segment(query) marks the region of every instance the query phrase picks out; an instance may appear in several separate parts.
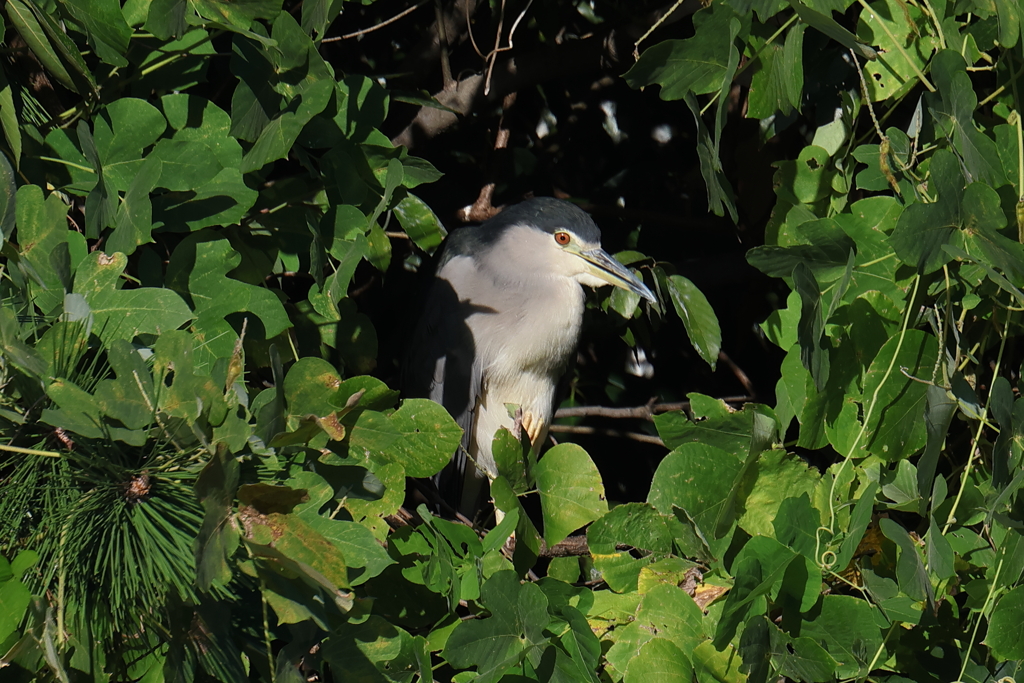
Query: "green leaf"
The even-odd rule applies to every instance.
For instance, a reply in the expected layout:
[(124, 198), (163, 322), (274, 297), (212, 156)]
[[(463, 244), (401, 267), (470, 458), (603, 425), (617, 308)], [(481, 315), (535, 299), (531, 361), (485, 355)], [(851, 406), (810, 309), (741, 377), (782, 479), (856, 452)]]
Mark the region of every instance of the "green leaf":
[(926, 550), (927, 570), (941, 580), (951, 578), (955, 575), (953, 551), (949, 542), (941, 532), (934, 516), (929, 518), (929, 529), (926, 540)]
[(63, 286), (57, 274), (50, 266), (50, 255), (62, 244), (66, 244), (68, 239), (67, 222), (68, 207), (61, 199), (59, 193), (51, 193), (44, 198), (41, 187), (33, 185), (24, 185), (18, 189), (11, 204), (16, 220), (17, 236), (22, 258), (32, 266), (46, 287), (54, 291), (63, 300)]
[(1024, 17), (1020, 5), (1010, 0), (994, 0), (998, 21), (998, 39), (1000, 46), (1006, 49), (1013, 48), (1017, 42), (1021, 24), (1024, 23)]
[(103, 380), (97, 384), (94, 395), (102, 413), (119, 422), (129, 429), (140, 429), (151, 424), (156, 408), (156, 393), (152, 376), (141, 356), (126, 340), (117, 339), (110, 342), (108, 348), (108, 359), (116, 375), (115, 380)]
[(1000, 161), (997, 148), (994, 141), (974, 126), (973, 117), (978, 101), (963, 58), (957, 51), (946, 49), (937, 53), (931, 63), (931, 71), (942, 100), (941, 104), (930, 107), (933, 117), (938, 125), (951, 125), (953, 130), (953, 145), (963, 160), (963, 166), (968, 182), (981, 182), (995, 188), (1007, 183)]
[(449, 461), (461, 442), (462, 431), (444, 408), (432, 401), (425, 399), (406, 399), (398, 410), (388, 416), (372, 411), (363, 411), (350, 431), (350, 449), (385, 462), (395, 462), (402, 465), (410, 477), (428, 477), (440, 471)]
[(937, 41), (930, 33), (921, 31), (919, 27), (929, 20), (919, 8), (904, 7), (896, 0), (877, 0), (870, 5), (870, 11), (865, 11), (860, 14), (857, 30), (858, 37), (870, 45), (877, 46), (876, 58), (864, 64), (863, 69), (869, 95), (873, 101), (893, 101), (907, 93), (918, 81), (917, 74), (925, 70), (925, 66), (937, 46)]
[(819, 282), (831, 282), (841, 277), (845, 271), (850, 253), (858, 247), (834, 220), (828, 218), (808, 222), (800, 226), (799, 242), (785, 246), (768, 246), (752, 248), (746, 256), (748, 262), (766, 274), (775, 277), (790, 277), (797, 266), (803, 264), (811, 270)]
[(480, 683), (499, 680), (501, 675), (530, 655), (546, 640), (543, 630), (548, 621), (548, 601), (539, 587), (530, 582), (522, 583), (513, 571), (498, 571), (482, 585), (480, 602), (489, 610), (491, 616), (459, 624), (451, 634), (443, 651), (444, 658), (453, 666), (459, 668), (476, 667)]
[(677, 314), (683, 322), (684, 326), (694, 348), (711, 367), (715, 368), (721, 348), (721, 331), (717, 317), (706, 298), (690, 280), (678, 275), (672, 275), (667, 278), (667, 290)]
[(440, 221), (430, 208), (420, 198), (408, 193), (393, 209), (395, 215), (403, 229), (420, 249), (432, 254), (442, 242), (447, 233)]
[[(631, 503), (617, 506), (590, 526), (587, 533), (588, 544), (594, 559), (594, 565), (612, 590), (623, 592), (636, 590), (639, 575), (642, 568), (672, 552), (673, 534), (669, 527), (669, 519), (675, 519), (660, 514), (648, 504)], [(617, 549), (621, 543), (651, 553), (636, 559), (627, 551)]]
[(834, 172), (828, 151), (815, 145), (808, 145), (801, 150), (796, 160), (776, 162), (779, 169), (779, 186), (777, 190), (781, 197), (795, 204), (800, 203), (811, 204), (828, 196), (832, 191), (831, 183)]
[(7, 0), (7, 15), (43, 66), (71, 91), (98, 101), (99, 97), (96, 81), (84, 61), (78, 49), (56, 21), (47, 13), (41, 10), (34, 0)]
[(177, 134), (174, 139), (160, 139), (146, 160), (155, 158), (162, 162), (162, 173), (159, 178), (160, 186), (173, 191), (187, 191), (199, 188), (213, 180), (223, 168), (217, 151), (204, 142), (180, 139)]
[[(347, 565), (342, 550), (320, 533), (311, 525), (298, 515), (273, 512), (265, 515), (255, 514), (256, 510), (248, 515), (253, 523), (246, 530), (246, 539), (252, 543), (265, 546), (269, 546), (292, 562), (304, 565), (328, 581), (327, 586), (333, 590), (348, 588)], [(240, 514), (246, 514), (245, 510), (240, 509)]]
[[(0, 69), (0, 124), (10, 152), (10, 159), (4, 154), (3, 164), (0, 170), (0, 182), (5, 187), (10, 186), (9, 193), (12, 198), (15, 190), (14, 184), (13, 171), (10, 167), (12, 159), (15, 167), (20, 166), (22, 149), (22, 137), (14, 101), (12, 88), (5, 74)], [(1, 213), (0, 224), (0, 240), (11, 232), (13, 217), (11, 213), (13, 209), (13, 202), (5, 202)]]
[(903, 210), (892, 236), (892, 244), (897, 254), (904, 262), (914, 266), (922, 273), (928, 273), (938, 269), (950, 259), (942, 250), (942, 245), (949, 243), (957, 227), (964, 225), (960, 207), (964, 196), (964, 176), (961, 172), (961, 166), (952, 153), (946, 150), (939, 150), (932, 159), (929, 187), (938, 195), (938, 200), (932, 204), (915, 203)]
[(792, 637), (772, 624), (768, 626), (772, 661), (777, 665), (780, 673), (789, 678), (801, 681), (825, 681), (832, 680), (837, 666), (836, 660), (820, 645), (809, 637)]
[[(233, 249), (228, 239), (210, 239), (214, 235), (203, 235), (204, 241), (196, 239), (183, 241), (175, 250), (168, 267), (167, 278), (172, 287), (183, 293), (187, 292), (193, 302), (196, 316), (202, 320), (223, 320), (229, 313), (250, 312), (262, 321), (267, 339), (274, 337), (290, 327), (291, 323), (279, 299), (267, 288), (254, 286), (229, 277), (228, 273), (237, 267), (241, 261), (241, 254)], [(182, 285), (187, 277), (187, 289)]]
[[(159, 392), (159, 406), (166, 414), (192, 422), (199, 419), (204, 413), (215, 426), (221, 424), (227, 414), (228, 406), (225, 400), (223, 382), (219, 387), (202, 367), (196, 367), (196, 352), (201, 342), (186, 331), (173, 330), (162, 333), (153, 346), (153, 373), (163, 385)], [(169, 377), (172, 382), (167, 386)]]
[(176, 293), (167, 289), (144, 287), (133, 289), (120, 289), (121, 276), (127, 264), (127, 259), (123, 253), (109, 255), (94, 250), (79, 266), (74, 283), (74, 293), (84, 296), (90, 307), (94, 318), (94, 330), (105, 340), (121, 339), (130, 340), (138, 334), (156, 334), (177, 328), (193, 317), (192, 311)]
[(786, 115), (800, 108), (804, 81), (803, 58), (804, 24), (799, 24), (787, 32), (784, 44), (768, 44), (761, 51), (758, 58), (760, 63), (752, 77), (748, 101), (747, 117), (761, 119), (773, 116), (776, 112)]
[(730, 6), (724, 5), (715, 5), (697, 12), (694, 16), (695, 36), (689, 39), (665, 41), (645, 50), (639, 59), (623, 77), (631, 87), (638, 88), (654, 84), (661, 85), (660, 97), (664, 100), (680, 100), (688, 94), (704, 94), (717, 91), (720, 87), (734, 48), (733, 43), (740, 30), (740, 23)]
[(31, 601), (32, 595), (28, 588), (16, 577), (10, 571), (7, 560), (0, 557), (0, 574), (7, 574), (5, 579), (0, 578), (0, 642), (4, 641), (19, 628)]
[(654, 638), (642, 646), (626, 668), (622, 683), (689, 683), (693, 677), (693, 668), (681, 649), (670, 641), (662, 638)]
[(942, 447), (950, 424), (957, 407), (957, 403), (944, 388), (936, 385), (928, 385), (926, 393), (925, 410), (926, 445), (923, 453), (918, 462), (918, 491), (928, 491), (932, 485)]
[(743, 683), (748, 680), (746, 674), (742, 672), (743, 662), (740, 655), (731, 644), (719, 651), (711, 641), (703, 641), (693, 652), (691, 656), (695, 674), (699, 683)]
[(837, 42), (847, 49), (857, 51), (861, 58), (870, 60), (875, 58), (878, 54), (870, 47), (862, 43), (852, 34), (841, 26), (829, 15), (807, 6), (798, 0), (789, 0), (789, 3), (801, 20)]
[(116, 100), (106, 107), (93, 122), (93, 136), (104, 172), (117, 190), (126, 191), (137, 175), (143, 163), (143, 150), (156, 142), (167, 127), (167, 121), (158, 109), (142, 99), (126, 97)]
[(209, 591), (213, 585), (226, 586), (232, 578), (232, 567), (230, 563), (239, 542), (238, 530), (229, 521), (239, 480), (239, 465), (237, 460), (219, 448), (216, 453), (205, 466), (195, 484), (195, 493), (204, 509), (203, 523), (195, 543), (196, 567), (197, 572), (196, 579), (198, 587), (204, 591)]
[(128, 60), (124, 56), (127, 51), (132, 32), (125, 20), (118, 0), (60, 0), (62, 7), (80, 24), (85, 28), (89, 42), (103, 61), (114, 66), (123, 67), (128, 66)]
[[(756, 462), (756, 481), (742, 502), (743, 512), (739, 519), (740, 526), (753, 535), (773, 536), (772, 531), (778, 529), (782, 506), (791, 501), (803, 500), (811, 494), (821, 478), (818, 471), (808, 466), (801, 458), (778, 448), (765, 451)], [(801, 520), (793, 531), (799, 538), (808, 530), (800, 526), (807, 520)], [(806, 504), (809, 508), (809, 497)]]
[(285, 378), (284, 389), (289, 413), (294, 416), (315, 415), (321, 417), (334, 413), (336, 409), (332, 402), (341, 383), (340, 375), (333, 365), (322, 359), (313, 357), (299, 359), (289, 370)]
[(934, 604), (934, 593), (916, 545), (906, 530), (891, 520), (883, 518), (879, 520), (880, 528), (887, 538), (896, 543), (900, 551), (896, 569), (896, 573), (901, 592), (917, 601), (928, 600), (929, 604)]
[(335, 627), (328, 638), (322, 644), (324, 660), (328, 662), (334, 671), (344, 672), (346, 679), (376, 683), (399, 680), (410, 680), (415, 670), (415, 657), (412, 653), (413, 639), (408, 633), (379, 616), (374, 615), (359, 623), (346, 622)]
[(801, 351), (801, 362), (811, 375), (818, 391), (824, 391), (830, 373), (828, 347), (822, 339), (826, 319), (823, 309), (820, 288), (810, 269), (804, 264), (800, 262), (793, 271), (794, 290), (801, 296), (801, 316), (798, 325), (798, 339)]
[(1018, 586), (1001, 597), (996, 604), (989, 621), (988, 632), (984, 641), (991, 649), (994, 656), (1001, 660), (1018, 660), (1024, 658), (1024, 622), (1019, 618), (1024, 611), (1024, 586)]
[[(706, 185), (709, 206), (715, 215), (724, 216), (727, 210), (733, 222), (738, 220), (735, 192), (722, 167), (719, 147), (721, 130), (724, 123), (721, 113), (726, 110), (720, 100), (716, 109), (715, 135), (709, 131), (701, 115), (701, 110), (693, 93), (688, 93), (684, 99), (695, 120), (698, 141), (697, 150), (701, 173)], [(728, 80), (730, 84), (738, 61), (738, 53), (732, 52), (728, 64), (729, 70), (723, 78), (723, 84)]]
[(680, 445), (661, 461), (654, 475), (648, 500), (653, 507), (665, 514), (671, 514), (673, 506), (684, 509), (708, 538), (715, 532), (718, 520), (729, 498), (736, 478), (743, 466), (743, 462), (734, 455), (718, 448), (696, 443)]
[(576, 444), (566, 443), (558, 445), (546, 452), (533, 469), (532, 474), (539, 490), (544, 521), (544, 539), (549, 547), (563, 541), (571, 532), (588, 524), (608, 511), (604, 488), (599, 471), (585, 450)]
[[(755, 600), (772, 592), (779, 586), (782, 590), (778, 600), (791, 599), (788, 609), (803, 612), (808, 610), (818, 598), (821, 576), (816, 563), (769, 537), (759, 536), (750, 539), (737, 555), (730, 569), (736, 581), (728, 594), (714, 637), (715, 647), (721, 647), (731, 641), (739, 627), (747, 618)], [(785, 580), (791, 573), (791, 565), (795, 570), (792, 574), (799, 576), (798, 582), (790, 579), (787, 586)]]
[(343, 554), (348, 567), (348, 582), (354, 586), (360, 585), (380, 574), (383, 570), (394, 562), (368, 528), (355, 522), (340, 520), (332, 520), (322, 516), (309, 514), (304, 517), (311, 527), (333, 543)]
[(897, 334), (884, 345), (872, 362), (864, 379), (865, 410), (870, 411), (866, 427), (869, 440), (862, 448), (888, 462), (894, 462), (910, 456), (926, 444), (926, 432), (923, 418), (927, 401), (927, 385), (913, 378), (930, 380), (936, 364), (938, 349), (935, 337), (918, 330), (907, 330), (904, 336)]
[(818, 544), (817, 540), (818, 512), (811, 506), (809, 494), (803, 494), (798, 497), (787, 497), (782, 501), (772, 522), (775, 538), (784, 545), (812, 560), (816, 560), (815, 554)]
[(854, 506), (846, 533), (835, 558), (835, 568), (841, 571), (847, 568), (864, 536), (871, 519), (874, 508), (875, 499), (878, 488), (878, 482), (871, 482), (862, 493)]
[(152, 206), (149, 195), (161, 178), (162, 164), (159, 158), (150, 155), (144, 162), (129, 186), (114, 218), (114, 230), (107, 242), (107, 248), (113, 252), (119, 252), (129, 255), (133, 254), (138, 246), (151, 242), (152, 216)]
[(827, 595), (822, 597), (801, 625), (801, 636), (821, 644), (828, 654), (838, 662), (834, 675), (840, 678), (852, 678), (867, 675), (873, 659), (883, 644), (882, 634), (874, 616), (874, 609), (867, 601), (849, 596)]
[(696, 418), (707, 417), (708, 419), (691, 422), (683, 412), (667, 412), (655, 416), (654, 421), (659, 434), (669, 448), (676, 448), (684, 444), (701, 443), (727, 451), (738, 457), (743, 457), (747, 453), (752, 431), (752, 416), (756, 404), (749, 404), (742, 411), (732, 412), (723, 402), (713, 399), (713, 407), (722, 411), (713, 413), (702, 411), (700, 404), (709, 398), (695, 392), (687, 395)]

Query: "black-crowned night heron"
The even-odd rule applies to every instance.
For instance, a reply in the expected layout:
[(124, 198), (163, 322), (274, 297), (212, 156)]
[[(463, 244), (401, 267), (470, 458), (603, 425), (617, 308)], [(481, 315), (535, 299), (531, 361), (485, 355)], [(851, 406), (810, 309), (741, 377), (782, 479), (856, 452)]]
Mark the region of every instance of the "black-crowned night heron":
[(582, 285), (597, 287), (609, 284), (626, 289), (654, 302), (656, 298), (642, 282), (600, 247), (601, 232), (586, 212), (567, 201), (539, 197), (514, 205), (477, 227), (464, 227), (449, 234), (439, 259), (434, 282), (414, 338), (405, 373), (406, 394), (430, 398), (444, 406), (464, 430), (462, 447), (436, 481), (443, 498), (471, 519), (481, 505), (486, 483), (498, 475), (492, 452), (493, 435), (501, 427), (514, 428), (506, 403), (522, 407), (521, 423), (537, 452), (544, 441), (554, 411), (555, 389), (578, 343), (585, 301)]

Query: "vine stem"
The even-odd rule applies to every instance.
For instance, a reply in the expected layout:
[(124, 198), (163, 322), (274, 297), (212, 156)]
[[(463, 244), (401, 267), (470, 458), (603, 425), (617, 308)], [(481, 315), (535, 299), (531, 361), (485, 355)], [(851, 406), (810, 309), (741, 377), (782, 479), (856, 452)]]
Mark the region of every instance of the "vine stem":
[(964, 655), (962, 666), (958, 678), (958, 682), (963, 680), (965, 671), (973, 645), (976, 640), (978, 631), (982, 618), (988, 610), (988, 605), (992, 602), (993, 596), (997, 591), (996, 587), (998, 579), (1003, 563), (1003, 559), (1000, 559), (993, 577), (992, 588), (987, 595), (981, 611), (976, 622), (966, 651)]
[(914, 303), (917, 297), (921, 276), (916, 274), (913, 287), (895, 351), (887, 369), (872, 394), (871, 402), (866, 411), (862, 425), (855, 439), (841, 465), (834, 476), (829, 495), (829, 526), (825, 529), (834, 537), (835, 535), (835, 525), (836, 509), (834, 505), (835, 490), (841, 474), (849, 462), (867, 431), (867, 426), (876, 406), (880, 390), (892, 373), (908, 329)]
[(867, 668), (865, 675), (858, 681), (866, 681), (871, 672), (874, 668), (885, 647), (887, 642), (894, 630), (898, 622), (897, 621), (893, 621), (888, 630)]
[[(990, 389), (987, 395), (979, 419), (972, 444), (971, 453), (963, 473), (960, 486), (942, 531), (942, 536), (946, 534), (955, 519), (955, 515), (962, 498), (972, 466), (976, 459), (976, 455), (980, 452), (979, 443), (982, 431), (987, 421), (989, 405), (992, 393)], [(993, 378), (998, 377), (1007, 339), (1007, 331), (1013, 315), (1013, 311), (1008, 311), (998, 353), (993, 368)]]

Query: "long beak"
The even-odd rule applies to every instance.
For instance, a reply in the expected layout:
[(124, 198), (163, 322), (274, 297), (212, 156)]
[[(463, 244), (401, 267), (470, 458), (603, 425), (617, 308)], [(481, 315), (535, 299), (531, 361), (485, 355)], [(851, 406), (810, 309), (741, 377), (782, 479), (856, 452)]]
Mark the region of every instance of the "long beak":
[(624, 266), (602, 249), (577, 252), (588, 264), (588, 273), (609, 284), (630, 291), (646, 299), (652, 303), (656, 303), (657, 299), (648, 287), (634, 275)]

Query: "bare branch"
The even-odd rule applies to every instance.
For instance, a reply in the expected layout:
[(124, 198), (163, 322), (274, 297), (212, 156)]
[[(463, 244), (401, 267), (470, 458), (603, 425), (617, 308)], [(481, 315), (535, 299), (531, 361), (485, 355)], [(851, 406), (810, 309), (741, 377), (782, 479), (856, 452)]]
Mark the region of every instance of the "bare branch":
[(586, 426), (554, 425), (549, 426), (549, 432), (554, 433), (566, 433), (584, 435), (598, 435), (624, 438), (644, 443), (654, 444), (663, 446), (664, 444), (660, 438), (652, 435), (609, 429), (602, 429)]
[(323, 43), (333, 42), (355, 38), (377, 30), (386, 26), (406, 16), (426, 4), (429, 0), (421, 0), (421, 1), (390, 18), (373, 26), (354, 32), (335, 37), (326, 38), (321, 41)]
[(724, 351), (720, 351), (719, 356), (719, 360), (726, 364), (743, 387), (749, 396), (749, 400), (756, 400), (756, 392), (751, 381), (744, 371), (737, 365), (732, 360)]
[[(600, 406), (580, 406), (557, 409), (554, 418), (582, 417), (595, 416), (600, 417), (619, 418), (650, 419), (656, 414), (680, 410), (687, 410), (691, 406), (689, 401), (665, 403), (655, 403), (653, 401), (644, 406), (621, 408), (615, 408)], [(719, 399), (728, 404), (736, 403), (740, 404), (752, 401), (754, 397), (750, 395), (723, 397)]]

